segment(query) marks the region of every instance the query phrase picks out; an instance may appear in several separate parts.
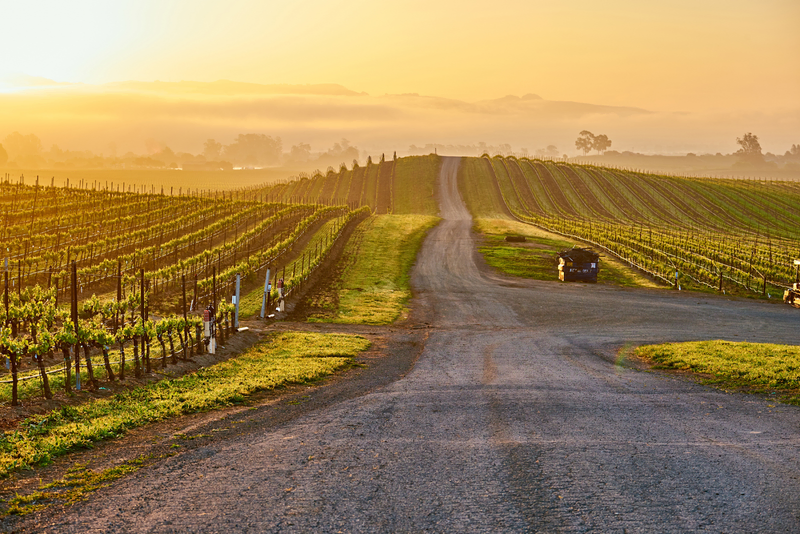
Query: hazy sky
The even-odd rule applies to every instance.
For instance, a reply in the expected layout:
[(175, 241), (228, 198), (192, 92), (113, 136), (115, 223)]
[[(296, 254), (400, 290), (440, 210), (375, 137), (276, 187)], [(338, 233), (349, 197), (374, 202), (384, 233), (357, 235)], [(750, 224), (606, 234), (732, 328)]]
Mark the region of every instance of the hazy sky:
[(394, 4), (364, 0), (217, 0), (3, 1), (2, 70), (65, 81), (95, 83), (124, 80), (163, 81), (228, 79), (264, 83), (338, 83), (373, 94), (412, 92), (470, 100), (534, 92), (546, 98), (679, 111), (706, 108), (754, 109), (795, 107), (800, 99), (800, 2), (794, 0), (675, 0), (667, 2), (573, 0), (569, 2), (538, 1), (412, 0)]
[[(210, 81), (222, 79), (269, 84), (336, 83), (377, 98), (385, 94), (416, 93), (471, 102), (533, 92), (545, 99), (642, 108), (661, 113), (684, 112), (755, 118), (732, 123), (735, 130), (760, 128), (787, 113), (791, 121), (778, 126), (781, 145), (796, 131), (800, 99), (800, 0), (675, 0), (667, 2), (573, 0), (569, 2), (539, 1), (409, 0), (397, 4), (362, 0), (218, 0), (0, 1), (4, 29), (0, 33), (0, 81), (21, 73), (60, 81), (96, 84), (125, 80)], [(425, 136), (419, 142), (441, 140)], [(510, 142), (484, 137), (488, 142)], [(6, 132), (0, 119), (0, 136)]]

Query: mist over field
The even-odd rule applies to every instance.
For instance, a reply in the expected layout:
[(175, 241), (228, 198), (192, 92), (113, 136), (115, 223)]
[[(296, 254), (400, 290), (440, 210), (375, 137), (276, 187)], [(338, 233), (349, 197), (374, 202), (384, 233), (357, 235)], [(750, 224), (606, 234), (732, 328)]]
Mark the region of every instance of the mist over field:
[[(434, 152), (451, 155), (509, 154), (554, 157), (592, 156), (576, 149), (575, 139), (579, 131), (588, 130), (605, 133), (612, 141), (611, 152), (596, 162), (645, 167), (652, 170), (739, 174), (730, 155), (737, 150), (736, 138), (745, 131), (757, 131), (764, 151), (780, 157), (799, 140), (800, 111), (775, 116), (767, 113), (668, 113), (639, 108), (553, 100), (534, 94), (473, 101), (413, 94), (368, 95), (336, 84), (270, 85), (224, 81), (210, 82), (123, 82), (98, 85), (58, 83), (40, 78), (23, 77), (6, 84), (13, 89), (0, 94), (0, 115), (4, 116), (0, 138), (8, 155), (5, 170), (42, 170), (183, 168), (189, 170), (218, 170), (211, 162), (224, 161), (223, 168), (268, 168), (272, 171), (235, 179), (236, 186), (253, 185), (253, 180), (270, 181), (325, 167), (396, 153), (401, 156)], [(247, 139), (263, 143), (253, 156), (239, 146)], [(680, 162), (634, 156), (625, 152), (649, 155), (681, 156)], [(781, 173), (792, 177), (800, 171), (780, 160)], [(706, 160), (682, 158), (688, 154), (705, 155)], [(174, 177), (158, 177), (176, 185), (182, 181)], [(775, 174), (779, 165), (757, 171)], [(151, 184), (156, 177), (149, 175), (143, 181)], [(214, 178), (201, 181), (213, 186)]]
[(574, 102), (559, 100), (557, 95), (546, 98), (533, 93), (473, 101), (416, 94), (370, 95), (335, 84), (301, 85), (265, 85), (222, 81), (206, 83), (190, 82), (129, 82), (98, 85), (44, 85), (47, 81), (37, 80), (38, 85), (0, 94), (0, 114), (5, 118), (0, 126), (0, 139), (15, 131), (40, 137), (45, 149), (56, 143), (61, 149), (86, 150), (103, 155), (152, 152), (146, 141), (153, 140), (181, 152), (200, 153), (207, 138), (228, 143), (240, 133), (258, 133), (281, 138), (287, 150), (294, 144), (309, 143), (314, 151), (326, 150), (335, 142), (344, 137), (365, 150), (408, 152), (411, 145), (423, 146), (428, 143), (468, 145), (484, 142), (490, 145), (510, 144), (516, 152), (526, 147), (531, 152), (555, 144), (560, 154), (578, 155), (573, 141), (580, 130), (602, 130), (614, 140), (613, 150), (650, 154), (683, 155), (688, 152), (729, 153), (736, 150), (735, 137), (748, 130), (759, 133), (764, 150), (781, 154), (799, 141), (800, 109), (777, 113), (664, 112), (634, 107), (604, 105), (600, 102)]

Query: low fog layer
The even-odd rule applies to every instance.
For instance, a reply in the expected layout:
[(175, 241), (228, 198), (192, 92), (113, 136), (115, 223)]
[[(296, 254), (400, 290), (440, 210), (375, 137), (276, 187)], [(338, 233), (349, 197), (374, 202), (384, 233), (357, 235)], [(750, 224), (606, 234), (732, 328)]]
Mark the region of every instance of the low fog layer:
[(333, 149), (344, 138), (356, 150), (331, 158), (331, 165), (395, 151), (400, 156), (437, 147), (447, 153), (471, 154), (487, 147), (520, 155), (583, 156), (574, 144), (579, 131), (588, 130), (605, 134), (613, 141), (612, 151), (671, 155), (733, 153), (738, 149), (736, 138), (746, 132), (757, 133), (764, 151), (782, 155), (800, 140), (800, 109), (784, 112), (778, 116), (758, 113), (738, 114), (665, 113), (630, 107), (561, 101), (530, 94), (472, 102), (416, 94), (370, 95), (335, 84), (305, 85), (265, 85), (230, 82), (124, 82), (94, 86), (83, 84), (59, 84), (41, 79), (27, 78), (0, 94), (0, 141), (17, 131), (23, 136), (34, 134), (41, 142), (41, 151), (90, 151), (96, 155), (118, 157), (128, 153), (150, 157), (167, 148), (174, 153), (203, 154), (210, 139), (223, 146), (233, 146), (242, 134), (254, 134), (280, 141), (280, 150), (287, 155), (298, 148), (293, 161), (313, 159)]

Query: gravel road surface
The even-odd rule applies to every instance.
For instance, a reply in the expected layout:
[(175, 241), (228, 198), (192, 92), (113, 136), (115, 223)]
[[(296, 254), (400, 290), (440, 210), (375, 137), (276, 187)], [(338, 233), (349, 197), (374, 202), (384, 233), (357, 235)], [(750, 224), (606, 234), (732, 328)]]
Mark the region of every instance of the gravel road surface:
[(796, 343), (800, 321), (798, 311), (788, 307), (695, 294), (505, 279), (487, 272), (476, 255), (470, 218), (456, 190), (457, 158), (447, 158), (441, 171), (440, 198), (443, 221), (427, 238), (413, 272), (417, 308), (429, 334), (417, 364), (406, 377), (370, 393), (313, 411), (267, 432), (228, 440), (157, 463), (113, 485), (54, 519), (46, 530), (59, 532), (800, 532), (800, 410), (758, 396), (726, 393), (660, 373), (639, 371), (617, 360), (619, 349), (625, 345), (676, 340), (719, 339)]

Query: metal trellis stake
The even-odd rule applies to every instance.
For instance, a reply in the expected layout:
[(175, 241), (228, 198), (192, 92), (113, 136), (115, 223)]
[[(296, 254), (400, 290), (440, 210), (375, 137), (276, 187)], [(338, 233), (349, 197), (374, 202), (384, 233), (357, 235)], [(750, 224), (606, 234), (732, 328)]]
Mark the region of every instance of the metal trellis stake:
[(235, 301), (234, 324), (234, 329), (239, 329), (239, 319), (240, 297), (240, 288), (241, 276), (238, 272), (236, 275), (235, 290)]

